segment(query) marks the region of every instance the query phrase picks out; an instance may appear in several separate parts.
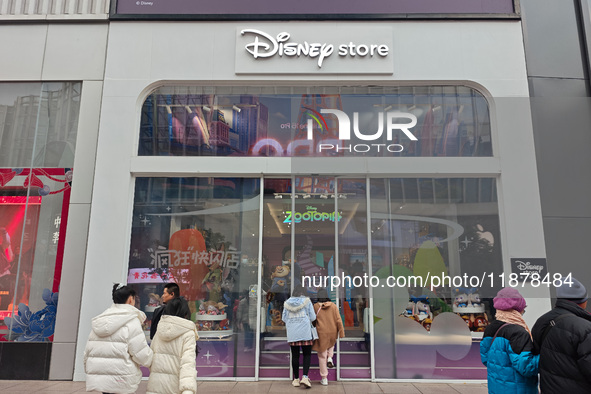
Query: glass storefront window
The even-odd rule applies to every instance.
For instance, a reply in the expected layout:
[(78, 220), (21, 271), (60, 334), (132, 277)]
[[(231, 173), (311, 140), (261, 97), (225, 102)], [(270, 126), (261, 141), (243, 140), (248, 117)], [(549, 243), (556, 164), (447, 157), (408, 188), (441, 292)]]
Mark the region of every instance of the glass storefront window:
[[(255, 377), (257, 356), (260, 378), (289, 378), (289, 349), (281, 316), (284, 304), (295, 284), (303, 284), (314, 302), (318, 289), (325, 288), (339, 308), (347, 336), (338, 342), (337, 369), (329, 372), (329, 380), (340, 378), (371, 379), (371, 351), (375, 349), (375, 376), (380, 379), (405, 378), (480, 379), (487, 373), (478, 360), (479, 336), (494, 313), (490, 302), (498, 288), (457, 280), (465, 277), (502, 274), (502, 266), (496, 183), (495, 178), (387, 178), (375, 179), (311, 176), (286, 178), (266, 178), (262, 189), (258, 179), (228, 178), (137, 178), (128, 282), (137, 287), (140, 294), (139, 306), (150, 315), (157, 305), (164, 283), (173, 281), (179, 284), (193, 311), (192, 319), (200, 330), (202, 351), (196, 361), (201, 377)], [(260, 236), (262, 237), (261, 270), (258, 261)], [(259, 354), (253, 352), (258, 334), (260, 339)], [(258, 228), (260, 219), (264, 228), (259, 236)], [(309, 373), (316, 379), (317, 368)]]
[(191, 320), (196, 324), (200, 335), (197, 365), (200, 377), (253, 377), (255, 373), (255, 340), (257, 309), (260, 183), (259, 179), (225, 178), (137, 178), (136, 184), (128, 278), (128, 283), (135, 287), (139, 294), (138, 307), (148, 315), (144, 330), (149, 331), (152, 314), (158, 305), (165, 283), (177, 282), (192, 311)]
[(81, 83), (0, 83), (0, 164), (0, 238), (2, 246), (0, 252), (0, 341), (44, 342), (52, 340), (54, 331), (66, 230), (80, 102)]
[[(479, 337), (494, 314), (491, 300), (499, 289), (467, 278), (497, 276), (503, 272), (495, 178), (393, 178), (371, 180), (371, 237), (373, 256), (373, 272), (380, 280), (380, 284), (373, 289), (374, 309), (375, 354), (376, 378), (481, 379), (486, 378), (486, 370), (479, 361)], [(396, 287), (386, 282), (395, 280)]]
[(139, 149), (139, 156), (276, 156), (299, 157), (307, 156), (328, 157), (447, 157), (492, 156), (491, 133), (488, 105), (486, 99), (474, 89), (462, 86), (417, 86), (413, 87), (332, 87), (310, 88), (284, 87), (160, 87), (145, 100), (142, 110)]

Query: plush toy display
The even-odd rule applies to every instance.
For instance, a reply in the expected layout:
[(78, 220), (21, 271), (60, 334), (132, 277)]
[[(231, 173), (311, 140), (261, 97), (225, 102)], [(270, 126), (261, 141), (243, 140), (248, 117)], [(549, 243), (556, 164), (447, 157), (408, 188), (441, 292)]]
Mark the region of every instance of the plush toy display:
[(425, 295), (418, 297), (412, 296), (405, 310), (401, 315), (402, 316), (412, 319), (416, 321), (420, 324), (428, 331), (430, 331), (431, 324), (434, 316), (430, 308), (429, 302), (429, 298)]
[(289, 277), (290, 271), (290, 265), (282, 265), (280, 266), (276, 266), (274, 270), (271, 275), (272, 283), (270, 290), (272, 292), (277, 293), (281, 292), (285, 292)]
[(464, 293), (457, 294), (454, 300), (454, 307), (458, 308), (465, 307), (467, 306), (469, 297), (468, 296), (468, 295)]
[(483, 315), (476, 315), (475, 317), (472, 325), (473, 331), (480, 332), (484, 332), (489, 323), (487, 319), (486, 314), (481, 314)]
[(431, 312), (430, 307), (426, 300), (424, 301), (417, 301), (415, 305), (415, 318), (417, 322), (422, 323), (427, 318), (431, 320), (431, 322), (433, 318), (433, 314)]
[(219, 262), (215, 261), (217, 262), (212, 262), (209, 266), (209, 272), (205, 276), (202, 282), (202, 286), (209, 296), (209, 300), (212, 301), (217, 302), (221, 300), (222, 271), (220, 267)]
[(407, 306), (405, 310), (401, 315), (402, 316), (413, 319), (415, 319), (414, 315), (415, 311), (415, 303), (411, 301), (407, 304)]
[(154, 293), (150, 293), (149, 296), (149, 301), (147, 306), (152, 307), (158, 307), (160, 304), (160, 297), (159, 295)]
[(456, 290), (458, 293), (454, 300), (453, 311), (462, 317), (466, 322), (471, 331), (480, 332), (484, 331), (486, 327), (489, 323), (485, 311), (485, 307), (482, 302), (477, 288), (472, 288), (468, 289), (464, 288), (460, 288)]
[(206, 337), (211, 336), (219, 337), (220, 336), (227, 336), (232, 334), (232, 330), (225, 310), (228, 306), (220, 302), (216, 302), (209, 300), (211, 301), (200, 301), (198, 310), (195, 316), (197, 330), (200, 331), (200, 336)]

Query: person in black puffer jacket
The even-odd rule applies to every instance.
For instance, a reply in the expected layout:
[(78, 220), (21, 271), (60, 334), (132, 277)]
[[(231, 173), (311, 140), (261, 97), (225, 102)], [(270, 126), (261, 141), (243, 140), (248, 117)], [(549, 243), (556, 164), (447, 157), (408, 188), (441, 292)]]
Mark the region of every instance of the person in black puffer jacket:
[(541, 316), (535, 324), (532, 330), (534, 345), (534, 354), (539, 354), (540, 389), (542, 394), (566, 393), (570, 394), (591, 393), (591, 314), (585, 311), (588, 296), (585, 287), (573, 277), (571, 285), (561, 281), (561, 285), (556, 288), (557, 301), (554, 309)]

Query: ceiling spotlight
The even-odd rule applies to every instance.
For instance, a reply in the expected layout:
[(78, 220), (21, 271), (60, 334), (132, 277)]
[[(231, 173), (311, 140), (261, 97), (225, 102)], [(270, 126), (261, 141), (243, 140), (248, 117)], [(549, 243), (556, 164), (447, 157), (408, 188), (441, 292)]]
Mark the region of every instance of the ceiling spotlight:
[(239, 106), (233, 105), (233, 110), (239, 113), (241, 112), (241, 108), (237, 107)]
[(309, 194), (304, 194), (306, 195), (302, 195), (303, 200), (304, 199), (308, 199), (311, 198), (311, 195)]
[(284, 197), (280, 194), (275, 193), (274, 196), (275, 199), (281, 199)]
[(335, 198), (335, 195), (333, 194), (330, 195), (331, 198)]
[(321, 194), (320, 197), (322, 199), (328, 199), (328, 195), (326, 194)]
[(343, 199), (347, 199), (347, 195), (345, 194), (341, 194), (340, 193), (339, 198)]
[(211, 112), (211, 108), (209, 106), (203, 105), (203, 107), (202, 107), (204, 111), (209, 112)]

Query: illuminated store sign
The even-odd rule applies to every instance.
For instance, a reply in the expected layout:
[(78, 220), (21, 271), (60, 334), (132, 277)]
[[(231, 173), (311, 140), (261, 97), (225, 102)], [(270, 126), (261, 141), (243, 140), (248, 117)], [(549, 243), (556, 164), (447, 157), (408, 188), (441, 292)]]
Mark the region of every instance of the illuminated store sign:
[(385, 57), (389, 54), (389, 49), (388, 45), (382, 44), (358, 44), (351, 42), (334, 45), (329, 43), (310, 42), (304, 41), (299, 43), (295, 42), (289, 42), (291, 34), (287, 32), (281, 32), (275, 37), (263, 31), (252, 29), (246, 29), (241, 31), (241, 35), (249, 34), (254, 36), (254, 40), (245, 46), (246, 51), (250, 53), (255, 59), (272, 57), (276, 55), (280, 57), (296, 57), (305, 56), (311, 58), (317, 58), (317, 64), (320, 69), (324, 60), (336, 51), (340, 57), (365, 57), (372, 58), (375, 56)]
[(236, 28), (236, 54), (235, 73), (240, 74), (315, 74), (319, 73), (328, 74), (334, 73), (359, 74), (375, 74), (390, 75), (394, 73), (393, 40), (393, 29), (389, 26), (376, 26), (369, 29), (358, 26), (350, 26), (345, 29), (338, 26), (310, 29), (310, 25), (290, 25), (290, 31), (285, 31), (283, 25), (276, 24), (272, 26), (265, 25), (264, 29), (254, 28), (247, 26)]
[(306, 206), (307, 211), (302, 213), (298, 212), (295, 212), (292, 218), (292, 211), (285, 211), (286, 217), (282, 223), (291, 223), (293, 219), (294, 223), (301, 223), (302, 221), (309, 222), (320, 222), (329, 221), (334, 222), (336, 216), (336, 220), (339, 221), (342, 219), (342, 215), (338, 212), (319, 212), (316, 207), (310, 206)]

